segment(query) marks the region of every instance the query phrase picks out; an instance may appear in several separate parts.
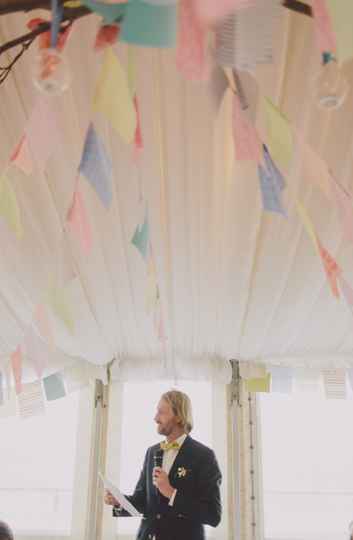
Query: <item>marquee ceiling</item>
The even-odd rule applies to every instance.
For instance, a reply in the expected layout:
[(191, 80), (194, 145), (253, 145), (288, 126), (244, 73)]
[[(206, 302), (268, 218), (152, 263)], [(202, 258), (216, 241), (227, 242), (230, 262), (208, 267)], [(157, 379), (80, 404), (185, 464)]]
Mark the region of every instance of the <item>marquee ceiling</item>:
[[(343, 299), (338, 300), (331, 294), (321, 262), (295, 211), (295, 199), (303, 201), (324, 246), (335, 256), (348, 282), (353, 283), (353, 246), (343, 240), (339, 217), (332, 200), (319, 188), (319, 155), (344, 187), (353, 192), (352, 161), (352, 90), (341, 109), (330, 112), (317, 107), (313, 94), (313, 80), (320, 68), (320, 58), (314, 44), (312, 19), (283, 9), (276, 41), (274, 64), (257, 67), (254, 78), (247, 76), (247, 91), (255, 111), (257, 95), (257, 124), (261, 135), (266, 139), (261, 98), (270, 97), (287, 116), (296, 132), (295, 156), (283, 198), (289, 217), (263, 212), (256, 164), (237, 162), (229, 171), (229, 154), (231, 147), (231, 94), (229, 90), (218, 112), (207, 83), (187, 82), (176, 69), (174, 50), (137, 49), (137, 92), (140, 104), (144, 148), (136, 165), (132, 149), (114, 133), (104, 119), (92, 111), (91, 104), (102, 56), (91, 49), (99, 18), (93, 15), (77, 21), (66, 51), (73, 79), (70, 89), (54, 102), (59, 112), (57, 149), (44, 171), (26, 176), (11, 165), (6, 171), (20, 204), (25, 236), (18, 240), (4, 222), (0, 221), (0, 353), (5, 360), (22, 341), (52, 277), (65, 286), (74, 322), (72, 334), (55, 316), (50, 319), (56, 347), (65, 358), (85, 359), (96, 364), (107, 364), (112, 358), (133, 363), (156, 360), (202, 366), (207, 359), (239, 359), (298, 365), (353, 365), (353, 316)], [(80, 182), (93, 232), (93, 250), (85, 257), (76, 239), (64, 229), (74, 190), (85, 134), (91, 120), (112, 157), (114, 173), (113, 201), (109, 211), (101, 203), (90, 184), (81, 177)], [(7, 169), (9, 157), (22, 134), (38, 94), (31, 81), (35, 44), (23, 57), (0, 91), (1, 168)], [(146, 263), (131, 242), (137, 224), (142, 221), (146, 205), (160, 297), (160, 305), (166, 340), (159, 340), (152, 315), (146, 308)], [(2, 42), (22, 33), (28, 16), (11, 15), (0, 18), (0, 38)], [(345, 76), (353, 88), (353, 66), (351, 62), (344, 65)], [(125, 67), (127, 47), (120, 43), (115, 50)]]

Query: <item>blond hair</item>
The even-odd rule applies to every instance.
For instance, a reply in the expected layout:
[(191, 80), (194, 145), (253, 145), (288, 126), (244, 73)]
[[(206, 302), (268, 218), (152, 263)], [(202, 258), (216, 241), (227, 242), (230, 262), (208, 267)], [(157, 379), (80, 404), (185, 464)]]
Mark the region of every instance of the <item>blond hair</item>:
[(191, 401), (187, 394), (177, 390), (172, 389), (161, 396), (161, 399), (165, 400), (171, 407), (174, 414), (180, 418), (180, 426), (184, 429), (185, 433), (190, 433), (193, 428), (193, 423), (192, 408)]

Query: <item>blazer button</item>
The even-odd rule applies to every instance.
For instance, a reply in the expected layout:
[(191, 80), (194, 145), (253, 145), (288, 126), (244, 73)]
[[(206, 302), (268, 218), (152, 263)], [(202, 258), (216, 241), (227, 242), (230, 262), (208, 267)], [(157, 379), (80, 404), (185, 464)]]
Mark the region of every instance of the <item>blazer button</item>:
[(161, 514), (157, 514), (156, 517), (156, 519), (161, 519)]

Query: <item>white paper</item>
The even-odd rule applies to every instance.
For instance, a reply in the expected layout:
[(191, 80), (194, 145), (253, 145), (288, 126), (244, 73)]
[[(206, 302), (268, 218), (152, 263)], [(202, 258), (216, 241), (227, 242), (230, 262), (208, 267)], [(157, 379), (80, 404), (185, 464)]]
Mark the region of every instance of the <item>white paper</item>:
[(137, 510), (126, 498), (121, 492), (110, 480), (106, 478), (103, 474), (99, 473), (99, 476), (102, 481), (104, 485), (104, 488), (108, 490), (119, 503), (122, 507), (126, 511), (133, 516), (139, 517), (141, 515)]

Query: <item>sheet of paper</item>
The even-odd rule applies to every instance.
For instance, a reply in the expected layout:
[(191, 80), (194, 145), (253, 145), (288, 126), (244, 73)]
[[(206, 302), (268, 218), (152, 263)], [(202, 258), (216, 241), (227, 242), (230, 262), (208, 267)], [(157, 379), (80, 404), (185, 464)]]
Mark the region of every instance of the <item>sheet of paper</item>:
[(141, 515), (137, 510), (126, 498), (116, 486), (107, 478), (103, 474), (99, 473), (99, 476), (103, 484), (105, 489), (107, 489), (125, 510), (130, 513), (131, 516), (139, 517)]
[(333, 370), (324, 370), (323, 375), (324, 385), (326, 397), (328, 399), (346, 399), (346, 373), (344, 369), (335, 369)]
[(316, 39), (318, 48), (321, 53), (329, 52), (334, 53), (336, 52), (336, 38), (335, 34), (333, 30), (332, 22), (328, 11), (325, 0), (312, 0), (313, 19), (314, 21)]
[(83, 151), (79, 168), (79, 172), (85, 176), (95, 190), (104, 205), (107, 209), (110, 207), (112, 200), (112, 163), (103, 143), (103, 142), (98, 135), (92, 123), (91, 123), (87, 131)]
[(21, 393), (18, 397), (18, 404), (20, 417), (23, 419), (31, 418), (32, 417), (42, 415), (45, 413), (45, 409), (42, 386), (40, 381), (35, 381), (34, 383), (28, 383), (23, 385), (23, 389)]
[(149, 47), (172, 48), (176, 46), (177, 24), (177, 5), (152, 5), (140, 0), (130, 0), (127, 6), (121, 33), (121, 40), (130, 43)]
[(43, 378), (43, 382), (46, 398), (49, 402), (64, 397), (66, 394), (65, 388), (63, 380), (63, 376), (61, 372), (56, 373), (51, 375), (47, 377)]
[(264, 100), (267, 123), (268, 139), (268, 147), (273, 160), (281, 170), (287, 170), (291, 164), (293, 153), (293, 137), (291, 127), (288, 120), (281, 112), (269, 99), (265, 98)]
[(95, 95), (93, 101), (93, 109), (98, 112), (104, 115), (111, 124), (113, 128), (122, 138), (127, 143), (133, 142), (136, 125), (136, 115), (133, 100), (133, 96), (131, 96), (127, 77), (116, 55), (113, 51), (111, 47), (105, 50), (103, 64), (96, 88)]
[(4, 173), (0, 178), (0, 215), (4, 218), (8, 225), (20, 240), (23, 236), (23, 229), (21, 217), (21, 212), (17, 200), (16, 194), (12, 186), (10, 181)]
[(326, 0), (326, 4), (330, 15), (337, 42), (337, 56), (340, 63), (350, 60), (353, 56), (353, 34), (352, 30), (353, 12), (353, 2), (349, 1), (335, 0)]
[(67, 221), (71, 230), (77, 237), (81, 245), (84, 254), (88, 255), (92, 248), (92, 233), (82, 193), (79, 187), (77, 187), (74, 193), (72, 203), (67, 215)]

